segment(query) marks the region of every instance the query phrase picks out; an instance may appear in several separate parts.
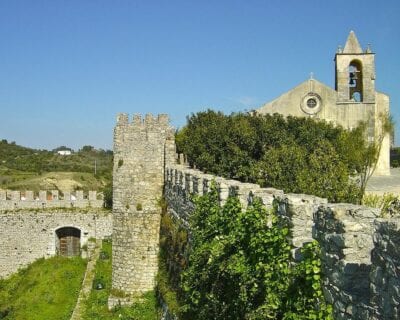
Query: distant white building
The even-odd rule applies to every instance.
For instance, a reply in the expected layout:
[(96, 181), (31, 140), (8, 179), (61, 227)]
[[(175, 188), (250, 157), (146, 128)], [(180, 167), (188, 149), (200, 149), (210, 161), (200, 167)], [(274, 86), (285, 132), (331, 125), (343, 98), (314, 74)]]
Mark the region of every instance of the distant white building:
[(71, 155), (71, 150), (61, 150), (57, 151), (58, 154), (61, 155)]

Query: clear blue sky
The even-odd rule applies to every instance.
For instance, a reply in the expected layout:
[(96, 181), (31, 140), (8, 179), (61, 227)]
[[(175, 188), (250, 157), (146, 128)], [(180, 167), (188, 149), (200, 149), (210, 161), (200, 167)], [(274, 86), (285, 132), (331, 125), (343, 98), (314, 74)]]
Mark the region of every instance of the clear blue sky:
[(350, 30), (354, 30), (363, 48), (370, 42), (376, 55), (376, 89), (391, 96), (391, 110), (397, 125), (397, 145), (399, 145), (400, 103), (400, 0), (374, 1), (370, 0), (312, 1), (305, 0), (279, 1), (207, 1), (71, 0), (67, 1), (47, 0), (1, 0), (0, 5), (0, 137), (30, 147), (51, 149), (63, 145), (77, 149), (84, 145), (92, 145), (99, 148), (112, 148), (112, 134), (117, 113), (168, 113), (174, 127), (185, 125), (186, 115), (210, 108), (226, 112), (251, 110), (275, 98), (305, 80), (312, 71), (316, 79), (334, 87), (334, 55), (338, 45), (344, 45)]

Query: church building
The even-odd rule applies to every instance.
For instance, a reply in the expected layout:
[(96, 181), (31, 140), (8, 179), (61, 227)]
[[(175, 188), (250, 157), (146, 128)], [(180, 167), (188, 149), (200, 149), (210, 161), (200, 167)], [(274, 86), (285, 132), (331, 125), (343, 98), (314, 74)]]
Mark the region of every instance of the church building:
[[(343, 49), (339, 47), (335, 56), (335, 90), (328, 86), (312, 78), (303, 82), (296, 87), (270, 102), (265, 104), (256, 111), (261, 114), (269, 114), (278, 113), (285, 116), (310, 117), (327, 121), (348, 129), (355, 128), (361, 120), (368, 124), (368, 138), (370, 142), (381, 137), (381, 116), (389, 113), (389, 96), (375, 90), (375, 55), (371, 50), (369, 46), (363, 51), (355, 34), (352, 30)], [(390, 175), (390, 136), (386, 135), (383, 139), (380, 154), (374, 175)]]

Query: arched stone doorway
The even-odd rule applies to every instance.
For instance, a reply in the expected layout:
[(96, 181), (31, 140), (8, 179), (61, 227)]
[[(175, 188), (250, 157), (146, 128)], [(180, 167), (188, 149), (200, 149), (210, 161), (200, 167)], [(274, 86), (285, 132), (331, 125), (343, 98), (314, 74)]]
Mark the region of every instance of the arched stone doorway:
[(78, 228), (72, 227), (63, 227), (56, 230), (56, 253), (59, 255), (71, 257), (70, 256), (80, 256), (80, 244), (81, 232)]

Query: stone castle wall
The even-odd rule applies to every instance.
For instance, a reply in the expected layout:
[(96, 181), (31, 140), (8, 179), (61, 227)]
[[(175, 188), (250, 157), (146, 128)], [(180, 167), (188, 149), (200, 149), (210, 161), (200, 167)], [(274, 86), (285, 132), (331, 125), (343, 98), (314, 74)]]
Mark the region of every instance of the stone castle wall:
[(400, 228), (400, 218), (393, 218), (388, 220), (384, 219), (379, 219), (375, 221), (375, 226), (376, 232), (373, 239), (374, 243), (374, 248), (372, 252), (372, 264), (370, 276), (370, 288), (372, 304), (376, 306), (376, 318), (381, 319), (400, 319)]
[(39, 212), (22, 209), (14, 212), (6, 211), (0, 212), (0, 278), (5, 277), (15, 272), (21, 267), (25, 266), (39, 258), (52, 256), (56, 254), (56, 243), (57, 241), (56, 230), (62, 227), (75, 227), (81, 231), (81, 246), (85, 245), (89, 238), (103, 238), (111, 236), (112, 228), (111, 213), (97, 209), (88, 208), (88, 212), (84, 213), (75, 212), (68, 212), (68, 209), (56, 209)]
[(297, 257), (297, 249), (301, 248), (304, 243), (312, 241), (313, 214), (320, 205), (327, 203), (326, 199), (308, 195), (300, 194), (285, 194), (280, 190), (272, 188), (262, 188), (256, 184), (246, 183), (206, 174), (198, 170), (192, 169), (182, 165), (167, 165), (165, 172), (165, 177), (164, 196), (168, 205), (168, 211), (174, 218), (182, 222), (182, 224), (188, 226), (189, 217), (195, 206), (191, 200), (193, 195), (201, 195), (209, 191), (212, 180), (216, 183), (222, 204), (227, 199), (230, 194), (237, 195), (243, 207), (246, 208), (252, 197), (260, 197), (267, 209), (272, 209), (274, 199), (278, 203), (278, 213), (288, 218), (290, 222), (293, 237), (291, 241), (294, 248), (294, 256)]
[(315, 239), (319, 241), (322, 253), (321, 259), (324, 276), (324, 294), (328, 302), (334, 306), (334, 319), (400, 319), (400, 250), (400, 218), (384, 219), (378, 218), (380, 211), (376, 209), (348, 204), (329, 204), (326, 200), (313, 196), (297, 194), (285, 194), (281, 191), (271, 188), (261, 188), (257, 185), (239, 182), (209, 175), (182, 165), (167, 165), (165, 172), (165, 180), (164, 195), (168, 205), (168, 213), (188, 227), (188, 220), (195, 207), (191, 200), (193, 195), (201, 195), (209, 190), (211, 182), (215, 180), (222, 204), (230, 194), (236, 194), (245, 208), (254, 196), (260, 196), (267, 208), (272, 208), (272, 201), (276, 200), (278, 212), (290, 221), (292, 236), (293, 254), (295, 258), (300, 258), (298, 252), (302, 245)]
[(325, 276), (324, 283), (324, 294), (328, 302), (333, 304), (335, 319), (373, 319), (370, 304), (370, 283), (369, 276), (371, 272), (371, 252), (373, 248), (374, 220), (379, 215), (379, 210), (347, 204), (330, 204), (319, 208), (315, 214), (315, 236), (321, 245), (322, 253), (322, 271)]
[(103, 207), (103, 199), (102, 195), (98, 195), (96, 191), (89, 191), (87, 194), (82, 191), (68, 192), (64, 192), (62, 196), (60, 194), (58, 190), (53, 190), (49, 191), (41, 190), (37, 194), (32, 191), (10, 191), (0, 190), (0, 210), (30, 209), (61, 208), (74, 208), (72, 207), (83, 208), (88, 207), (99, 208)]
[(156, 275), (158, 270), (158, 249), (161, 208), (159, 204), (162, 197), (165, 164), (175, 161), (174, 129), (169, 125), (168, 115), (160, 115), (156, 118), (147, 114), (143, 120), (140, 116), (134, 116), (130, 122), (127, 114), (119, 114), (114, 133), (113, 205), (113, 267), (112, 282), (113, 292), (121, 292), (129, 298), (109, 297), (109, 307), (127, 302), (134, 296), (154, 288)]
[(400, 236), (398, 220), (378, 219), (380, 212), (375, 209), (347, 204), (329, 204), (326, 200), (314, 196), (298, 194), (286, 194), (279, 190), (217, 177), (175, 163), (174, 130), (170, 127), (166, 115), (155, 118), (148, 116), (143, 120), (136, 115), (130, 123), (126, 114), (122, 114), (118, 118), (114, 136), (113, 245), (113, 291), (122, 293), (119, 297), (115, 295), (109, 298), (109, 307), (132, 302), (131, 297), (154, 288), (157, 269), (157, 260), (161, 209), (157, 203), (161, 198), (163, 193), (168, 206), (168, 213), (188, 228), (190, 215), (195, 208), (191, 197), (196, 194), (201, 195), (209, 191), (212, 181), (216, 183), (222, 204), (232, 194), (237, 195), (244, 208), (256, 197), (261, 197), (267, 209), (277, 204), (278, 214), (287, 217), (291, 227), (291, 241), (294, 257), (300, 260), (299, 250), (304, 244), (315, 239), (320, 242), (322, 267), (324, 272), (323, 285), (325, 298), (334, 306), (334, 319), (400, 319), (399, 278)]

